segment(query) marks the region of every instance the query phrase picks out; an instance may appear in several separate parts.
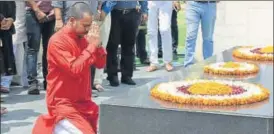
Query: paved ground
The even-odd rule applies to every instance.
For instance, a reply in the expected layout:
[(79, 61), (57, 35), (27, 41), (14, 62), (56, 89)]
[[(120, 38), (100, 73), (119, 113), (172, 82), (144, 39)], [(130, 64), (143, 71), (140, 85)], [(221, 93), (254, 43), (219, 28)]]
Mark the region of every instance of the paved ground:
[[(27, 95), (26, 89), (18, 88), (12, 89), (10, 94), (6, 95), (1, 95), (5, 101), (1, 106), (7, 107), (9, 111), (7, 114), (1, 117), (1, 134), (30, 134), (34, 123), (38, 115), (42, 114), (47, 112), (45, 102), (45, 91), (42, 91), (40, 95), (36, 96)], [(169, 74), (163, 69), (155, 72), (149, 73), (145, 72), (145, 67), (138, 67), (136, 72), (134, 74), (134, 79), (138, 86), (142, 85), (150, 81), (155, 78), (164, 76)], [(100, 93), (98, 98), (94, 98), (94, 101), (99, 104), (103, 101), (112, 97), (120, 94), (131, 88), (135, 87), (122, 84), (118, 87), (114, 88), (109, 86), (107, 81), (104, 81), (105, 85), (106, 91)]]

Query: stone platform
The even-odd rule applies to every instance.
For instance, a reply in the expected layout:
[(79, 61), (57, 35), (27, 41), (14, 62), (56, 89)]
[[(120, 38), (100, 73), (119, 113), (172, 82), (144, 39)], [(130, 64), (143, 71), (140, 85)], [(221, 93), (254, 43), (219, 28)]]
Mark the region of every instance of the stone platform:
[[(164, 77), (160, 77), (140, 87), (131, 89), (127, 92), (121, 95), (103, 102), (100, 104), (100, 133), (103, 134), (273, 134), (273, 64), (258, 64), (260, 68), (260, 73), (253, 77), (246, 79), (240, 79), (243, 81), (260, 84), (267, 88), (272, 92), (269, 100), (248, 105), (224, 107), (217, 107), (185, 105), (179, 105), (158, 100), (154, 98), (150, 97), (149, 91), (157, 83), (177, 80), (202, 78), (207, 79), (222, 79), (220, 78), (213, 78), (208, 77), (203, 74), (203, 66), (207, 64), (223, 61), (235, 61), (231, 55), (233, 49), (230, 49), (218, 55), (212, 57), (204, 61), (191, 66), (187, 68), (183, 68)], [(240, 80), (231, 78), (231, 80)]]

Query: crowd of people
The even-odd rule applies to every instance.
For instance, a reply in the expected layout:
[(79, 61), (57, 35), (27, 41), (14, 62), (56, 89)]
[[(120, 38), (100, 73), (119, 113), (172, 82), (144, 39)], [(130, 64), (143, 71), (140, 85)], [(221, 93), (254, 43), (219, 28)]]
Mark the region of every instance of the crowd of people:
[[(48, 114), (39, 117), (33, 130), (34, 134), (41, 134), (53, 132), (57, 134), (63, 131), (69, 131), (75, 133), (81, 132), (87, 134), (92, 134), (97, 132), (98, 106), (91, 100), (92, 94), (92, 89), (100, 91), (105, 90), (102, 85), (103, 79), (104, 67), (106, 69), (107, 79), (111, 86), (119, 86), (120, 80), (123, 84), (134, 85), (136, 84), (132, 78), (134, 73), (135, 55), (139, 58), (142, 64), (148, 65), (147, 71), (150, 72), (160, 69), (159, 58), (163, 57), (164, 67), (169, 72), (173, 70), (172, 60), (177, 57), (178, 35), (177, 13), (181, 8), (180, 2), (176, 1), (96, 1), (92, 0), (88, 1), (41, 1), (27, 0), (26, 2), (22, 1), (0, 1), (0, 44), (0, 57), (1, 93), (9, 93), (11, 84), (18, 84), (28, 89), (28, 94), (32, 95), (36, 95), (40, 94), (39, 82), (37, 76), (37, 61), (41, 44), (43, 51), (42, 57), (43, 89), (46, 90)], [(194, 63), (194, 57), (196, 41), (199, 25), (201, 22), (203, 42), (203, 55), (205, 59), (213, 55), (213, 35), (216, 16), (216, 1), (188, 1), (185, 6), (187, 31), (186, 38), (186, 55), (184, 65), (186, 67)], [(119, 45), (121, 49), (120, 56), (121, 54), (120, 64), (118, 64), (118, 49)], [(120, 65), (121, 77), (119, 81), (118, 77), (119, 67)], [(5, 112), (6, 108), (1, 107), (1, 114)], [(149, 39), (146, 42), (146, 33)], [(51, 128), (50, 126), (44, 124), (51, 124)], [(146, 47), (148, 47), (148, 53)]]

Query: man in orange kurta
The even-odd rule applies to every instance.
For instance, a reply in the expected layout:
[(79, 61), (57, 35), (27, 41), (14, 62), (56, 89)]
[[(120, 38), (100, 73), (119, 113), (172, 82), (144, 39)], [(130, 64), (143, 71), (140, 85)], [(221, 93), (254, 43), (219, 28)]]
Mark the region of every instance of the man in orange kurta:
[(77, 3), (71, 7), (69, 15), (70, 15), (68, 23), (60, 30), (52, 36), (49, 42), (47, 62), (48, 60), (47, 93), (47, 101), (48, 115), (41, 115), (37, 120), (32, 133), (35, 134), (65, 134), (69, 133), (80, 134), (97, 134), (98, 106), (91, 100), (90, 71), (90, 67), (92, 64), (99, 68), (104, 68), (106, 61), (106, 51), (100, 46), (99, 35), (99, 27), (90, 27), (92, 22), (92, 16), (89, 7), (84, 3)]

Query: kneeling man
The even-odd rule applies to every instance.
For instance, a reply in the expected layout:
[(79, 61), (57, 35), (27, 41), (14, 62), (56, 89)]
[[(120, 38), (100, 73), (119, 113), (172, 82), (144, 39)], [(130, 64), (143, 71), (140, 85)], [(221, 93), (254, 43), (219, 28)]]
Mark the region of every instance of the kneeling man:
[(97, 134), (98, 106), (91, 100), (90, 77), (90, 66), (93, 65), (98, 68), (104, 68), (106, 61), (106, 51), (101, 46), (101, 42), (99, 36), (99, 27), (93, 26), (92, 23), (92, 14), (89, 6), (81, 1), (73, 5), (69, 10), (69, 18), (68, 22), (65, 26), (52, 36), (49, 42), (47, 59), (48, 63), (47, 90), (47, 102), (48, 114), (40, 116), (36, 122), (32, 133), (35, 134)]

